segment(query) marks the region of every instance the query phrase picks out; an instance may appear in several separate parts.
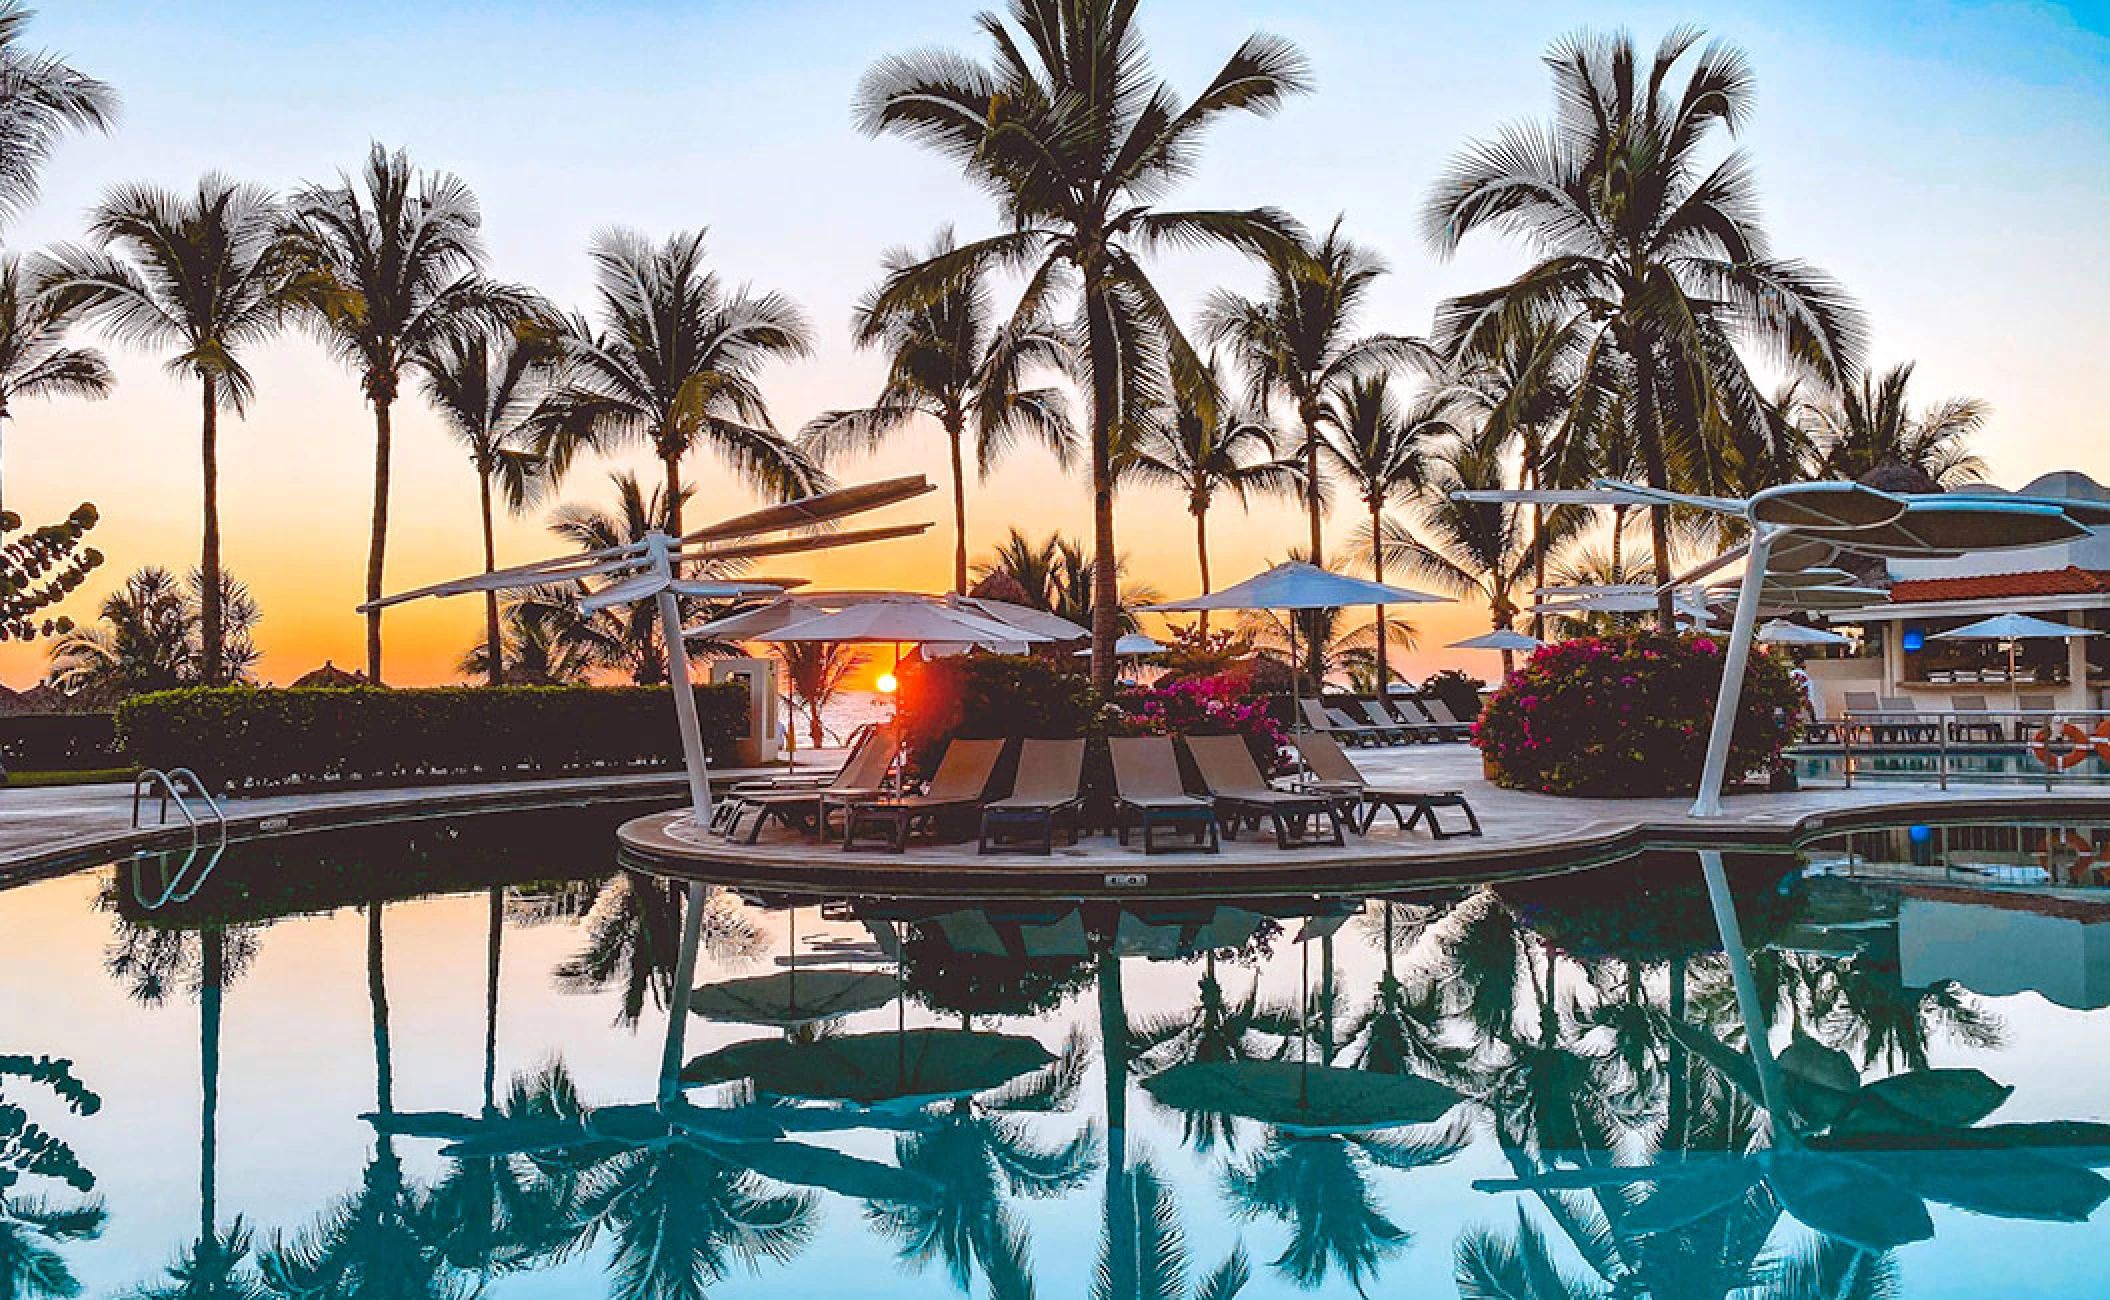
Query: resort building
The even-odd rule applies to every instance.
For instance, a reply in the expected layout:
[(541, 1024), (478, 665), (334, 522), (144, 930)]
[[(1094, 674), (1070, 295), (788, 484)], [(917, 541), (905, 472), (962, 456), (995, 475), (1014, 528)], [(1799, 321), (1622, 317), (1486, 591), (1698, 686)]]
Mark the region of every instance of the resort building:
[[(1847, 692), (1872, 693), (1884, 699), (1910, 699), (1921, 712), (1950, 709), (1956, 696), (1983, 696), (1991, 709), (2098, 709), (2110, 693), (2110, 529), (2096, 529), (2072, 542), (2027, 549), (1979, 552), (1956, 558), (1887, 561), (1888, 603), (1830, 616), (1833, 623), (1861, 628), (1859, 653), (1808, 663), (1826, 717), (1845, 710)], [(2013, 680), (2009, 676), (2010, 648), (1997, 641), (1944, 640), (1937, 634), (2005, 613), (2018, 613), (2093, 631), (2100, 636), (2020, 641), (2012, 646)], [(2021, 490), (2024, 495), (2110, 501), (2110, 490), (2078, 470), (2042, 475)]]

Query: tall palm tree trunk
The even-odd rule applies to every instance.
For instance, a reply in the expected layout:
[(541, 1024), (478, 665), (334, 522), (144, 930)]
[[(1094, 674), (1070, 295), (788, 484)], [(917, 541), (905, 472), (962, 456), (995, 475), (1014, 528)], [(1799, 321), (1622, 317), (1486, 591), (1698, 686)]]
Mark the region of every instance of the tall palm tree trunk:
[[(9, 417), (9, 413), (4, 402), (0, 402), (0, 470), (4, 470), (4, 431), (6, 422)], [(0, 473), (0, 510), (4, 510), (4, 473)]]
[(679, 447), (662, 453), (666, 515), (664, 525), (670, 536), (678, 539), (683, 533), (682, 519), (683, 515), (682, 504), (680, 462), (681, 454)]
[(221, 554), (217, 483), (217, 377), (208, 373), (202, 377), (201, 455), (203, 496), (203, 521), (200, 572), (201, 641), (202, 653), (201, 675), (205, 686), (221, 685), (224, 674)]
[[(485, 593), (485, 627), (487, 643), (487, 684), (493, 688), (503, 685), (502, 639), (498, 593), (494, 590)], [(489, 466), (478, 464), (484, 568), (486, 574), (495, 571), (495, 538)]]
[(1300, 402), (1300, 415), (1304, 428), (1305, 475), (1305, 493), (1308, 515), (1310, 562), (1316, 566), (1324, 568), (1323, 513), (1321, 498), (1321, 469), (1319, 453), (1318, 413), (1315, 400)]
[[(374, 403), (376, 442), (374, 492), (366, 593), (369, 602), (378, 601), (383, 594), (391, 456), (391, 398), (375, 398)], [(371, 607), (366, 616), (367, 675), (370, 683), (379, 685), (382, 680), (382, 610)]]
[[(1375, 606), (1375, 661), (1378, 696), (1382, 699), (1388, 695), (1391, 678), (1388, 661), (1385, 606)], [(1382, 548), (1378, 543), (1381, 532), (1382, 505), (1374, 502), (1371, 507), (1372, 567), (1373, 579), (1381, 585), (1384, 581), (1384, 565)]]
[(1118, 595), (1113, 507), (1113, 425), (1118, 378), (1113, 322), (1103, 293), (1086, 292), (1088, 347), (1093, 395), (1091, 438), (1091, 465), (1094, 547), (1091, 672), (1093, 689), (1103, 701), (1113, 697), (1117, 668), (1115, 647), (1118, 636)]
[[(1652, 354), (1644, 342), (1630, 334), (1623, 342), (1636, 364), (1636, 415), (1639, 449), (1649, 487), (1668, 489), (1668, 469), (1656, 397)], [(1655, 581), (1659, 589), (1656, 599), (1656, 614), (1659, 631), (1668, 634), (1676, 630), (1673, 594), (1667, 589), (1672, 577), (1668, 508), (1653, 504), (1648, 508)]]
[[(1205, 501), (1191, 510), (1194, 516), (1200, 591), (1204, 595), (1210, 594), (1212, 590), (1208, 560), (1206, 519), (1207, 505)], [(1209, 628), (1209, 611), (1203, 610), (1198, 612), (1197, 626), (1202, 635), (1206, 636)]]
[(953, 591), (964, 596), (968, 588), (968, 572), (963, 451), (963, 421), (958, 414), (946, 416), (944, 424), (949, 443), (954, 522)]

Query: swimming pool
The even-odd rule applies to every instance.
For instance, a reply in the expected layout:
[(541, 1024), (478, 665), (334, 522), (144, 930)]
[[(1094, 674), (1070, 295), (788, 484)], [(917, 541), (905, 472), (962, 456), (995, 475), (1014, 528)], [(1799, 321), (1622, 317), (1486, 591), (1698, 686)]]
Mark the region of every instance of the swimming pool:
[[(2099, 1295), (2110, 1124), (2110, 903), (2091, 876), (2094, 827), (1866, 831), (1797, 855), (1727, 854), (1723, 874), (1777, 1068), (1760, 1077), (1696, 856), (1666, 853), (1484, 890), (1198, 902), (836, 898), (820, 903), (676, 884), (613, 867), (612, 816), (569, 810), (237, 845), (188, 902), (162, 899), (161, 875), (121, 863), (0, 892), (0, 1054), (1, 1109), (51, 1137), (38, 1161), (1, 1137), (0, 1295), (74, 1278), (86, 1296), (133, 1293), (326, 1296), (1202, 1296), (1355, 1295), (1547, 1294), (1550, 1267), (1579, 1295), (1722, 1296), (1770, 1280), (1781, 1294), (1860, 1294), (1842, 1283), (1892, 1278), (1911, 1297)], [(693, 977), (680, 980), (689, 899), (697, 899)], [(676, 986), (699, 990), (678, 1021)]]

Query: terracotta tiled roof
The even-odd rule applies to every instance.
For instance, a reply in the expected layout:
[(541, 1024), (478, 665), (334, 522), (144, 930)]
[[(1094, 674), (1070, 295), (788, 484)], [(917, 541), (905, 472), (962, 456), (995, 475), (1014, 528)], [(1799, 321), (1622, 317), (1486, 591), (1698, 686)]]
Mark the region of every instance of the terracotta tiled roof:
[(2110, 593), (2110, 573), (2068, 567), (2063, 569), (1947, 578), (1902, 580), (1892, 584), (1890, 599), (1897, 604), (2080, 594)]

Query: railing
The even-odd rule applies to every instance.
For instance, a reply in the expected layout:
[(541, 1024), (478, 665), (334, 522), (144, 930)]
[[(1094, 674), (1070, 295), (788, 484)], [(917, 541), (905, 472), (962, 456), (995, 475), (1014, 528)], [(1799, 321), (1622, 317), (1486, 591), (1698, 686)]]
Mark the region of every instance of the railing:
[(1857, 779), (1930, 779), (1946, 790), (1951, 782), (2041, 784), (2050, 791), (2062, 783), (2092, 785), (2110, 783), (2110, 710), (1852, 710), (1806, 727), (1804, 740), (1789, 752), (1819, 776), (1835, 755), (1841, 784), (1851, 789)]
[[(186, 766), (165, 771), (151, 768), (139, 772), (133, 783), (131, 822), (135, 829), (141, 825), (141, 794), (159, 793), (155, 825), (166, 825), (171, 803), (190, 831), (190, 843), (185, 850), (139, 853), (133, 858), (132, 887), (136, 901), (150, 911), (170, 903), (186, 903), (202, 888), (224, 854), (228, 843), (228, 824), (223, 811), (202, 780)], [(144, 876), (149, 862), (160, 869), (159, 893), (152, 898)], [(208, 826), (218, 833), (202, 866), (195, 872)], [(179, 851), (183, 857), (171, 873), (169, 866)]]

